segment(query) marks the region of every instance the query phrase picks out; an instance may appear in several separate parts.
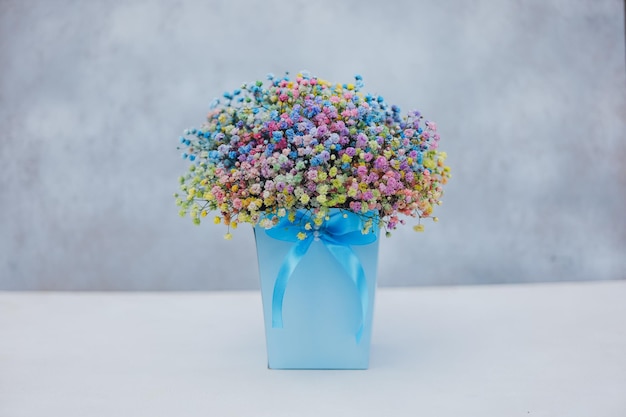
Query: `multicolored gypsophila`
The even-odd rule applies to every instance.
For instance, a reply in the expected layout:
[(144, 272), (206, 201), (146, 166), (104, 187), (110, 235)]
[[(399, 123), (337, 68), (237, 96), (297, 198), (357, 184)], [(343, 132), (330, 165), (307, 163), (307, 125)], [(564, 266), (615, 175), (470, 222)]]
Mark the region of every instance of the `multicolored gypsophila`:
[[(354, 84), (334, 84), (301, 72), (293, 80), (287, 75), (281, 78), (268, 75), (268, 82), (245, 84), (212, 103), (206, 123), (197, 129), (186, 130), (179, 140), (185, 149), (182, 157), (192, 162), (186, 175), (180, 177), (181, 194), (175, 194), (181, 217), (189, 214), (196, 225), (211, 211), (219, 211), (213, 222), (228, 225), (227, 240), (232, 237), (230, 231), (243, 221), (269, 228), (283, 215), (294, 219), (297, 209), (309, 210), (316, 224), (320, 226), (331, 207), (348, 210), (364, 216), (365, 233), (373, 227), (385, 228), (387, 234), (405, 221), (399, 215), (419, 218), (414, 230), (423, 231), (423, 226), (419, 220), (432, 217), (433, 206), (441, 203), (442, 187), (450, 176), (449, 167), (444, 166), (445, 152), (438, 151), (439, 136), (434, 122), (425, 120), (417, 110), (403, 116), (397, 106), (387, 104), (383, 97), (362, 93), (362, 76), (356, 75)], [(262, 214), (274, 214), (273, 221)], [(377, 218), (369, 215), (372, 211), (378, 212)]]

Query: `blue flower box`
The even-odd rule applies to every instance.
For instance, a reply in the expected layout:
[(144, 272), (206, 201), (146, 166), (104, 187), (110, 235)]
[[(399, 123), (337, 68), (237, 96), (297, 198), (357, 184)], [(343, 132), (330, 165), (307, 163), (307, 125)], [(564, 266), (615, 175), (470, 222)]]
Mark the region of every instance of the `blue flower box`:
[[(372, 228), (367, 245), (360, 242), (354, 245), (347, 243), (354, 239), (349, 237), (340, 245), (317, 238), (311, 240), (293, 267), (294, 246), (303, 242), (283, 240), (270, 236), (271, 232), (259, 226), (254, 226), (263, 304), (268, 360), (268, 367), (272, 369), (367, 369), (369, 365), (370, 346), (377, 268), (379, 235), (377, 227)], [(284, 274), (284, 270), (291, 263), (292, 267), (289, 274)], [(281, 284), (281, 270), (283, 275)]]

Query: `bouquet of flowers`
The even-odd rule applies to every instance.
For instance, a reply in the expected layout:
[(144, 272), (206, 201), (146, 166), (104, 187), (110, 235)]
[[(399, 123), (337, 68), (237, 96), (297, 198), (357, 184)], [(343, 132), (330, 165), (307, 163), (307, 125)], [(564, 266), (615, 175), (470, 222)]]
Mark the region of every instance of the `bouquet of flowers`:
[(363, 234), (375, 227), (384, 228), (387, 234), (405, 221), (400, 215), (418, 218), (414, 230), (423, 231), (422, 218), (432, 218), (433, 205), (441, 204), (442, 188), (450, 176), (450, 168), (444, 165), (446, 154), (438, 150), (439, 136), (435, 122), (428, 121), (416, 110), (403, 115), (397, 106), (387, 104), (383, 97), (364, 93), (362, 77), (356, 74), (354, 84), (335, 84), (301, 72), (294, 78), (269, 75), (266, 83), (259, 81), (245, 84), (212, 103), (205, 123), (199, 128), (186, 130), (179, 140), (184, 150), (183, 157), (191, 162), (189, 169), (180, 179), (181, 193), (174, 194), (182, 216), (189, 215), (196, 225), (212, 210), (220, 213), (213, 218), (215, 223), (228, 226), (227, 239), (233, 238), (230, 231), (243, 221), (269, 229), (285, 216), (293, 222), (298, 211), (305, 210), (313, 220), (314, 225), (307, 223), (303, 228), (302, 239), (306, 238), (309, 231), (322, 224), (332, 208), (353, 212), (363, 217)]

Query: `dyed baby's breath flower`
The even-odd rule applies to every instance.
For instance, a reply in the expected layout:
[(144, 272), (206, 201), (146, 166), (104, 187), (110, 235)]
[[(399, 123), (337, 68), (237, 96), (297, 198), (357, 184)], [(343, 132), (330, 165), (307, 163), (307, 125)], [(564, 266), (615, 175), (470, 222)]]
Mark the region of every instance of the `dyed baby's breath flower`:
[[(444, 186), (450, 176), (450, 170), (444, 163), (447, 154), (438, 150), (439, 136), (436, 123), (425, 120), (420, 112), (412, 111), (403, 117), (398, 106), (387, 104), (383, 97), (362, 93), (362, 76), (356, 75), (354, 84), (334, 84), (302, 72), (292, 79), (287, 75), (279, 78), (269, 73), (267, 82), (258, 81), (245, 84), (211, 103), (206, 123), (199, 128), (185, 130), (179, 141), (184, 151), (182, 156), (191, 162), (189, 169), (180, 179), (181, 194), (174, 194), (182, 216), (189, 215), (197, 225), (210, 211), (219, 211), (213, 222), (234, 228), (241, 222), (258, 223), (265, 228), (272, 228), (280, 217), (294, 218), (297, 209), (311, 212), (314, 227), (320, 227), (332, 207), (361, 214), (368, 232), (375, 225), (390, 230), (405, 222), (398, 215), (422, 218), (431, 217), (433, 206), (440, 204)], [(424, 230), (419, 221), (416, 230)], [(304, 230), (312, 230), (309, 223)], [(233, 237), (228, 231), (226, 239)], [(373, 219), (371, 212), (379, 215)], [(275, 215), (271, 220), (266, 215)]]

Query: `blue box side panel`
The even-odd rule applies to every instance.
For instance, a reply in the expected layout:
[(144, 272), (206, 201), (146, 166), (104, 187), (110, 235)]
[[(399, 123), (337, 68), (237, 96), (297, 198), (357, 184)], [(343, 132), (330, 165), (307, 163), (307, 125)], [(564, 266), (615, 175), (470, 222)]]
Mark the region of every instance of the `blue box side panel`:
[(362, 262), (367, 281), (368, 300), (362, 338), (357, 343), (356, 335), (360, 325), (362, 313), (359, 294), (354, 281), (327, 249), (321, 241), (314, 241), (287, 283), (283, 304), (283, 328), (272, 328), (272, 299), (276, 277), (286, 255), (294, 243), (277, 240), (268, 236), (263, 228), (255, 227), (255, 233), (261, 283), (269, 367), (281, 369), (367, 369), (369, 361), (371, 329), (376, 281), (379, 240), (369, 245), (351, 247)]

